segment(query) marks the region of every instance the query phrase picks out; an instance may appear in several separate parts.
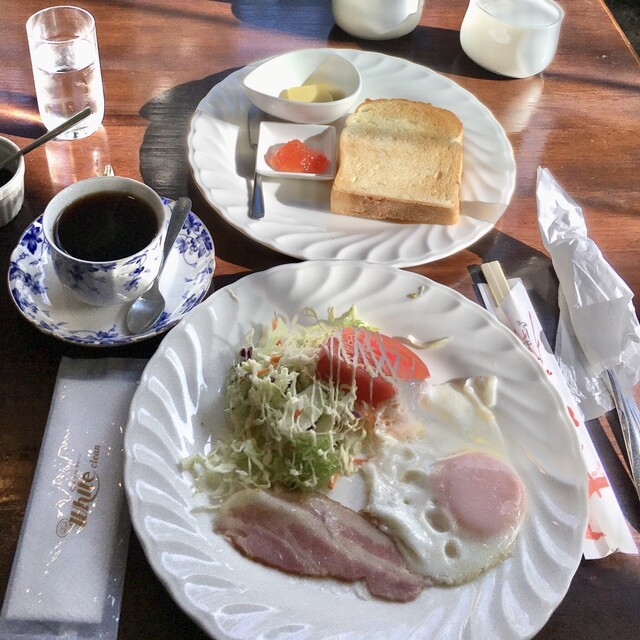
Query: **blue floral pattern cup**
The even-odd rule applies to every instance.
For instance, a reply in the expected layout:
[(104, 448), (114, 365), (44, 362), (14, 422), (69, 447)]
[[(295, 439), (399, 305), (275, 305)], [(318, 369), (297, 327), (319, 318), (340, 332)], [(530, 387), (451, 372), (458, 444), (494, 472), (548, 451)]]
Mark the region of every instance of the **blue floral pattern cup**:
[[(54, 270), (59, 279), (76, 298), (91, 305), (100, 306), (118, 305), (132, 301), (146, 291), (157, 277), (161, 263), (163, 238), (166, 230), (167, 216), (162, 200), (155, 191), (139, 181), (119, 176), (100, 176), (79, 181), (60, 191), (49, 203), (43, 215), (43, 234), (50, 247)], [(150, 243), (135, 254), (118, 259), (100, 262), (85, 260), (73, 256), (66, 252), (56, 243), (55, 236), (56, 223), (63, 211), (72, 203), (91, 194), (106, 192), (123, 192), (145, 201), (152, 209), (157, 219), (157, 231)], [(95, 234), (101, 233), (101, 229), (95, 228)]]

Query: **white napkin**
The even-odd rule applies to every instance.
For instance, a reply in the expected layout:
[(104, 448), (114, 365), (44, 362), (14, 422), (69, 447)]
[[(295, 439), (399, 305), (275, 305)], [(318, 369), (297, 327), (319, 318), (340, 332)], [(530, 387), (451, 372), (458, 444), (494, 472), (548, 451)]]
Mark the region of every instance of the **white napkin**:
[(130, 525), (123, 484), (123, 436), (131, 400), (146, 361), (118, 359), (63, 359), (60, 365), (50, 411), (24, 521), (0, 620), (0, 637), (28, 637), (33, 639), (68, 638), (116, 639)]
[(508, 280), (510, 290), (500, 305), (496, 305), (487, 286), (479, 283), (478, 287), (487, 309), (515, 333), (528, 350), (533, 354), (566, 403), (568, 412), (577, 434), (588, 476), (589, 496), (589, 521), (583, 545), (583, 554), (586, 559), (602, 558), (615, 551), (636, 554), (638, 550), (584, 422), (584, 418), (565, 380), (558, 363), (547, 341), (525, 287), (519, 279)]
[(598, 247), (587, 235), (587, 229), (581, 208), (569, 197), (547, 169), (539, 168), (537, 179), (538, 221), (543, 242), (551, 257), (560, 285), (559, 301), (560, 315), (556, 348), (556, 354), (565, 375), (586, 419), (598, 418), (614, 407), (613, 402), (601, 375), (605, 369), (614, 369), (624, 386), (630, 389), (640, 380), (640, 327), (632, 302), (633, 292), (607, 262)]

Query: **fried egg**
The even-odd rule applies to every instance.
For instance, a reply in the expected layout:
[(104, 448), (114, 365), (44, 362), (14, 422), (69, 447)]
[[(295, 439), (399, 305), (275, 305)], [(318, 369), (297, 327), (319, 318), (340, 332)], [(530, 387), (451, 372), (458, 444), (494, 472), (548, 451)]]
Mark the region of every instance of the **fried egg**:
[(402, 431), (413, 435), (402, 440), (389, 432), (378, 434), (386, 441), (380, 453), (362, 467), (369, 494), (365, 511), (375, 520), (379, 527), (393, 538), (413, 570), (442, 585), (455, 585), (469, 581), (506, 558), (513, 548), (526, 511), (526, 495), (523, 483), (507, 460), (503, 438), (491, 408), (495, 402), (496, 382), (494, 376), (436, 385), (425, 382), (417, 393), (417, 401), (409, 412), (413, 426)]

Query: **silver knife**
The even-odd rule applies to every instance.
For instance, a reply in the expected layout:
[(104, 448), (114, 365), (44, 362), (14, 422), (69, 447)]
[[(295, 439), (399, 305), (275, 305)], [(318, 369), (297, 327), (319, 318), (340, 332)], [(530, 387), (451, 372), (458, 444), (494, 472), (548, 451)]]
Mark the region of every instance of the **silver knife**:
[[(253, 184), (251, 196), (250, 212), (249, 213), (250, 217), (254, 219), (260, 219), (264, 217), (265, 212), (262, 185), (262, 177), (254, 168)], [(258, 145), (260, 123), (265, 118), (265, 114), (255, 105), (251, 104), (248, 113), (248, 120), (247, 124), (249, 141), (252, 149), (256, 150)]]
[(608, 369), (606, 372), (608, 376), (610, 387), (616, 407), (628, 455), (630, 469), (638, 496), (640, 497), (640, 412), (634, 398), (623, 390), (617, 376), (612, 370)]

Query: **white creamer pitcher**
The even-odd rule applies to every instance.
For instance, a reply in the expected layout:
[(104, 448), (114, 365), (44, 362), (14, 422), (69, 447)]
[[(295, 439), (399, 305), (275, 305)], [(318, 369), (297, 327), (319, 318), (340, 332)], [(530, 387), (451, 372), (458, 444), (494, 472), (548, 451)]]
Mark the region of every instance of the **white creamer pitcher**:
[(381, 40), (397, 38), (410, 33), (417, 25), (421, 17), (424, 0), (332, 0), (333, 16), (338, 26), (348, 33), (356, 37), (373, 40)]
[(530, 77), (543, 71), (551, 62), (555, 55), (564, 14), (562, 8), (552, 0), (471, 0), (461, 26), (460, 37), (461, 46), (466, 54), (479, 65), (489, 70), (502, 75), (517, 78)]

